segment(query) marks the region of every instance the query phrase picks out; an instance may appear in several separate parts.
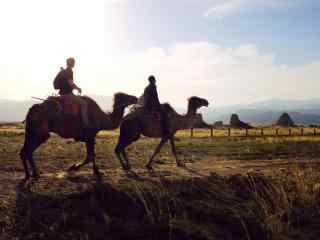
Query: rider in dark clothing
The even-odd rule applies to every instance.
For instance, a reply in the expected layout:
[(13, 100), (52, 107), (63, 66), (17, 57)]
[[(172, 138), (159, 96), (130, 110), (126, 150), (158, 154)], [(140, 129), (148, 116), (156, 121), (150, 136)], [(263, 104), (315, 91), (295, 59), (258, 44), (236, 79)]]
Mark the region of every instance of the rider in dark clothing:
[(159, 100), (157, 91), (156, 80), (154, 76), (150, 76), (148, 80), (149, 80), (149, 85), (145, 88), (143, 96), (144, 103), (144, 107), (146, 111), (151, 112), (155, 111), (159, 113), (160, 115), (160, 121), (163, 135), (168, 137), (169, 131), (169, 121), (167, 113), (164, 111)]
[(82, 90), (81, 88), (77, 86), (74, 82), (73, 73), (73, 69), (75, 65), (75, 59), (73, 58), (68, 58), (66, 62), (67, 67), (64, 70), (63, 67), (56, 77), (54, 81), (54, 87), (59, 90), (59, 95), (64, 96), (64, 98), (68, 98), (70, 102), (78, 103), (81, 107), (81, 115), (84, 129), (85, 128), (89, 128), (91, 127), (88, 116), (88, 105), (86, 101), (80, 96), (77, 96), (73, 94), (73, 89), (77, 90), (81, 95)]
[(149, 85), (145, 88), (144, 93), (145, 108), (151, 111), (151, 110), (158, 109), (161, 105), (159, 100), (157, 91), (157, 87), (155, 83), (155, 79), (152, 75), (149, 79)]
[(73, 89), (69, 83), (69, 80), (73, 80), (73, 70), (70, 68), (65, 68), (67, 69), (63, 69), (61, 73), (62, 74), (61, 79), (59, 93), (59, 95), (63, 95), (72, 94), (73, 90)]

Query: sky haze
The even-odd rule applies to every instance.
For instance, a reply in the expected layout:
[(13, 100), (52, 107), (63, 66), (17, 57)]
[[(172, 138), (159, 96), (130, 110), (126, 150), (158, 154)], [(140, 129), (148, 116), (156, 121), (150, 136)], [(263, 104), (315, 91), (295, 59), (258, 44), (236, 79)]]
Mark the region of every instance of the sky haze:
[(315, 0), (204, 0), (200, 1), (192, 0), (99, 0), (95, 1), (83, 0), (78, 1), (72, 0), (65, 1), (33, 0), (28, 1), (6, 0), (0, 2), (0, 28), (2, 32), (0, 42), (0, 98), (17, 99), (28, 99), (32, 96), (44, 97), (54, 93), (51, 82), (68, 56), (76, 57), (75, 80), (87, 94), (111, 95), (115, 92), (121, 91), (137, 95), (141, 94), (147, 82), (148, 75), (154, 74), (158, 80), (158, 85), (161, 102), (169, 101), (177, 106), (184, 106), (188, 97), (195, 95), (207, 98), (217, 106), (258, 101), (272, 98), (293, 99), (317, 98), (320, 87), (320, 30), (317, 25), (320, 21), (320, 2)]

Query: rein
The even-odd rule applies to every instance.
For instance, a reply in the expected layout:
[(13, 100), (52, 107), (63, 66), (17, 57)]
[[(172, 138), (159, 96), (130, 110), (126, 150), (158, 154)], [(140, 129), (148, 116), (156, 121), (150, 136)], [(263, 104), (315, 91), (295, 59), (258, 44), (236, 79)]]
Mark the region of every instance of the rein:
[(41, 101), (45, 101), (47, 99), (44, 99), (36, 97), (30, 97), (33, 99)]

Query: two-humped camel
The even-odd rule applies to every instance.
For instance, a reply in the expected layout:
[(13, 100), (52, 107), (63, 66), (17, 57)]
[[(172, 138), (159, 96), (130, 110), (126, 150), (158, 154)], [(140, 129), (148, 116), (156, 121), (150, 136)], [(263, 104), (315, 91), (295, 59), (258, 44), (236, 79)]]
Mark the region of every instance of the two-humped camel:
[[(98, 168), (95, 162), (95, 137), (100, 130), (110, 130), (118, 128), (123, 117), (125, 109), (128, 106), (137, 103), (137, 97), (122, 93), (118, 93), (114, 95), (113, 111), (109, 113), (104, 113), (95, 101), (88, 97), (82, 97), (87, 101), (88, 107), (88, 116), (90, 121), (94, 127), (89, 130), (83, 129), (80, 115), (80, 106), (71, 103), (74, 114), (68, 114), (61, 111), (61, 106), (63, 106), (63, 97), (52, 97), (40, 104), (33, 105), (29, 110), (26, 117), (25, 136), (24, 144), (20, 152), (20, 156), (24, 167), (26, 179), (30, 177), (28, 166), (28, 163), (31, 167), (33, 177), (39, 177), (33, 157), (34, 151), (43, 143), (47, 141), (50, 136), (50, 132), (56, 133), (63, 138), (72, 138), (78, 141), (85, 142), (87, 153), (86, 159), (82, 162), (71, 166), (68, 170), (77, 170), (84, 165), (93, 162), (93, 170), (95, 174), (99, 173)], [(56, 114), (59, 110), (62, 114)]]
[(135, 141), (139, 139), (141, 135), (153, 138), (162, 138), (158, 146), (157, 146), (146, 167), (152, 170), (152, 163), (155, 157), (159, 152), (164, 144), (169, 140), (171, 145), (172, 152), (176, 160), (177, 166), (184, 166), (183, 162), (178, 160), (175, 147), (174, 136), (178, 130), (187, 129), (192, 127), (197, 117), (197, 110), (203, 106), (208, 106), (209, 102), (205, 99), (197, 97), (192, 97), (188, 99), (188, 112), (184, 115), (180, 115), (168, 104), (162, 104), (169, 117), (169, 136), (164, 137), (161, 129), (160, 120), (152, 114), (149, 114), (144, 111), (143, 107), (138, 108), (134, 111), (124, 117), (120, 126), (120, 134), (118, 143), (115, 149), (115, 152), (124, 170), (130, 170), (130, 166), (129, 161), (126, 155), (125, 148)]

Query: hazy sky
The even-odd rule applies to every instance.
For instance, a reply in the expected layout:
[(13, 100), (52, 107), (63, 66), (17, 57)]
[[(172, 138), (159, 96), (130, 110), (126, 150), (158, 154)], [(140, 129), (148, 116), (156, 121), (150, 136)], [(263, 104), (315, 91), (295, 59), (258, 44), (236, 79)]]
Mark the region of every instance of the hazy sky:
[(52, 81), (67, 56), (76, 57), (75, 79), (83, 89), (84, 93), (110, 95), (117, 91), (139, 95), (147, 83), (148, 74), (154, 74), (157, 78), (161, 101), (170, 101), (175, 105), (184, 106), (186, 97), (196, 95), (208, 98), (215, 106), (250, 102), (272, 98), (299, 99), (319, 97), (320, 83), (320, 27), (320, 1), (316, 0), (150, 0), (19, 0), (1, 0), (0, 5), (0, 98), (19, 99), (27, 99), (31, 96), (44, 97), (52, 93)]

